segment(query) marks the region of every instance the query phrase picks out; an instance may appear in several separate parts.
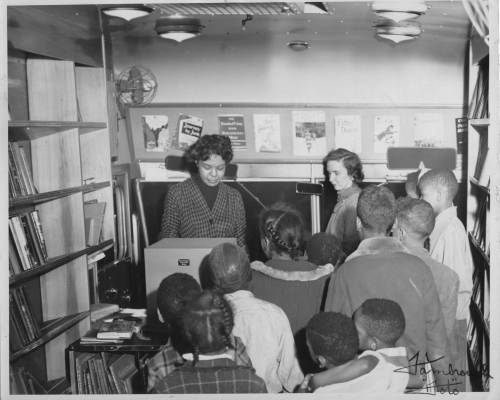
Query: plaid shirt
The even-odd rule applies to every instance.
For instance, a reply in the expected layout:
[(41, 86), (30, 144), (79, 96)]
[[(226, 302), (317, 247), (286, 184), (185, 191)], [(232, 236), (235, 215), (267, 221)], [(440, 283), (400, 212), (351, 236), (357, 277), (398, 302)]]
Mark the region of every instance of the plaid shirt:
[(191, 177), (180, 183), (175, 185), (168, 191), (164, 205), (164, 211), (159, 239), (168, 238), (236, 238), (239, 246), (243, 247), (246, 243), (247, 230), (244, 205), (240, 193), (221, 182), (216, 201), (211, 211), (208, 206), (193, 177)]
[(256, 375), (254, 370), (250, 367), (237, 366), (232, 360), (219, 358), (210, 360), (200, 360), (195, 367), (187, 366), (180, 367), (168, 375), (157, 384), (151, 394), (165, 394), (169, 393), (186, 394), (207, 394), (230, 393), (268, 393), (263, 379)]
[[(148, 361), (148, 393), (152, 390), (160, 380), (164, 378), (178, 367), (182, 366), (185, 362), (181, 355), (174, 349), (170, 340), (170, 338), (167, 343), (161, 351)], [(234, 349), (228, 351), (231, 354), (234, 361), (238, 366), (243, 366), (252, 367), (252, 363), (247, 353), (246, 348), (240, 338), (236, 336), (232, 336), (232, 342)]]

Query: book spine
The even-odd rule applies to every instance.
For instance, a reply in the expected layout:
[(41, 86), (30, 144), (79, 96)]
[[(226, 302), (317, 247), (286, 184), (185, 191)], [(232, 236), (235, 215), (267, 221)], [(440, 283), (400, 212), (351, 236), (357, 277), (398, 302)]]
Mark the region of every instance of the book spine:
[(87, 386), (87, 393), (90, 394), (95, 394), (91, 379), (90, 370), (87, 370), (85, 373), (85, 379)]
[(9, 232), (9, 260), (12, 264), (14, 275), (16, 275), (22, 272), (23, 271), (20, 258), (16, 248), (13, 242), (12, 234), (13, 233)]
[(35, 223), (33, 220), (31, 212), (27, 212), (25, 215), (25, 222), (28, 229), (29, 235), (36, 258), (40, 265), (44, 265), (46, 263), (37, 234)]
[(8, 175), (9, 185), (9, 198), (14, 198), (18, 197), (15, 186), (14, 179), (9, 165)]
[(20, 214), (20, 220), (22, 228), (24, 232), (27, 244), (28, 256), (30, 259), (31, 263), (33, 267), (37, 267), (41, 265), (40, 264), (38, 260), (36, 255), (36, 251), (34, 247), (33, 238), (32, 238), (27, 225), (27, 218), (26, 214)]
[(9, 293), (9, 302), (10, 312), (13, 316), (13, 318), (17, 328), (21, 335), (21, 339), (22, 341), (24, 346), (28, 345), (30, 343), (26, 329), (22, 321), (21, 314), (20, 316), (20, 311), (18, 310), (11, 293)]
[(30, 342), (34, 341), (36, 338), (35, 332), (30, 320), (29, 317), (26, 307), (24, 305), (21, 300), (18, 288), (17, 288), (12, 291), (12, 292), (14, 300), (17, 306), (20, 311), (21, 316), (26, 328)]
[(26, 287), (21, 285), (20, 290), (20, 291), (22, 298), (25, 303), (31, 319), (33, 325), (36, 333), (37, 337), (41, 337), (42, 335), (41, 329), (39, 324), (33, 313), (33, 310), (29, 301), (27, 294)]
[(115, 382), (112, 376), (110, 371), (108, 370), (106, 370), (106, 372), (111, 389), (111, 390), (113, 394), (118, 394), (118, 391), (116, 387)]
[(9, 339), (11, 351), (16, 351), (24, 347), (20, 332), (19, 331), (17, 325), (14, 320), (14, 316), (10, 312), (9, 315)]
[(123, 387), (123, 386), (121, 383), (121, 381), (118, 376), (114, 369), (110, 367), (110, 371), (116, 388), (119, 395), (120, 394), (125, 394)]
[(35, 223), (35, 225), (37, 232), (38, 238), (40, 242), (45, 261), (48, 262), (49, 259), (46, 244), (44, 237), (42, 226), (39, 213), (36, 209), (35, 211), (30, 212), (31, 215)]
[(21, 182), (20, 173), (15, 161), (14, 152), (12, 146), (12, 142), (8, 142), (8, 152), (9, 158), (8, 156), (9, 164), (9, 170), (11, 170), (15, 188), (15, 192), (18, 193), (16, 197), (23, 196), (26, 194), (23, 189), (22, 186)]
[(112, 392), (110, 390), (107, 380), (107, 376), (105, 372), (104, 364), (102, 359), (100, 360), (98, 360), (99, 374), (100, 372), (102, 384), (105, 394), (112, 394)]
[(88, 362), (90, 374), (90, 377), (93, 389), (95, 394), (101, 394), (99, 390), (95, 366), (94, 361), (93, 359), (89, 359)]
[(34, 186), (33, 177), (32, 179), (31, 169), (28, 164), (27, 157), (24, 149), (23, 146), (19, 146), (19, 149), (22, 163), (24, 168), (26, 172), (27, 181), (27, 185), (29, 188), (31, 193), (29, 194), (34, 194), (37, 192)]
[(23, 167), (21, 159), (20, 151), (19, 150), (19, 146), (17, 142), (11, 142), (13, 151), (14, 159), (19, 174), (21, 185), (21, 187), (23, 191), (23, 195), (27, 195), (31, 194), (30, 192), (30, 188), (28, 187), (27, 178), (27, 174)]
[(24, 270), (27, 270), (31, 268), (30, 260), (27, 255), (26, 242), (26, 238), (24, 237), (24, 233), (21, 226), (18, 216), (14, 216), (9, 219), (9, 226), (11, 230), (12, 236), (16, 245), (21, 261)]
[(10, 369), (9, 373), (10, 387), (10, 393), (11, 395), (15, 395), (19, 394), (19, 392), (17, 388), (16, 382), (14, 378), (14, 372), (11, 366), (8, 368)]

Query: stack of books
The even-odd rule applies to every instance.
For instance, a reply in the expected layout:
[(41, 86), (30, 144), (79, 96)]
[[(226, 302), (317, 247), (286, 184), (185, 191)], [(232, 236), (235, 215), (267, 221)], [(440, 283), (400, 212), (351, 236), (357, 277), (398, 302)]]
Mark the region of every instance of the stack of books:
[(74, 366), (75, 370), (78, 392), (80, 394), (130, 394), (140, 392), (140, 375), (135, 363), (135, 357), (131, 354), (122, 354), (102, 352), (90, 353), (85, 352), (76, 357)]
[(10, 230), (9, 239), (9, 266), (10, 276), (16, 275), (26, 270), (46, 264), (49, 260), (43, 232), (38, 212), (36, 210), (15, 215), (9, 218), (9, 226)]
[(9, 305), (10, 311), (9, 315), (10, 323), (10, 329), (9, 333), (10, 337), (10, 348), (11, 352), (21, 349), (42, 336), (41, 330), (37, 320), (34, 316), (30, 303), (26, 294), (25, 286), (10, 289), (9, 296)]
[(23, 147), (19, 146), (17, 142), (9, 142), (8, 147), (8, 158), (9, 168), (8, 172), (9, 182), (9, 196), (13, 198), (36, 194), (37, 191), (34, 185), (31, 170), (29, 167), (26, 153)]

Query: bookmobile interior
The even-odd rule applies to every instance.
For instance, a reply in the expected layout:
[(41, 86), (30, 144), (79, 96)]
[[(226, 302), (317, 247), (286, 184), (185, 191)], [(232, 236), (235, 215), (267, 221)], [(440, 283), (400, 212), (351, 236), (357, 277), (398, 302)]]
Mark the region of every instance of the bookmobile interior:
[[(336, 147), (335, 121), (342, 116), (358, 116), (360, 136), (357, 153), (363, 163), (365, 178), (362, 186), (385, 183), (397, 196), (405, 196), (405, 176), (419, 165), (404, 165), (405, 153), (390, 167), (386, 153), (374, 149), (374, 118), (392, 115), (400, 124), (396, 147), (415, 147), (418, 118), (438, 118), (443, 148), (454, 149), (452, 160), (460, 188), (454, 203), (469, 235), (474, 262), (474, 285), (469, 324), (470, 391), (487, 392), (493, 389), (499, 361), (491, 350), (500, 330), (489, 304), (500, 304), (497, 291), (489, 289), (498, 276), (499, 239), (498, 226), (500, 194), (498, 88), (498, 2), (492, 0), (428, 1), (426, 12), (405, 26), (405, 40), (398, 43), (390, 38), (396, 36), (373, 11), (372, 1), (288, 2), (215, 2), (146, 4), (147, 15), (128, 20), (104, 12), (108, 4), (6, 5), (7, 44), (9, 165), (17, 171), (9, 185), (9, 245), (9, 263), (8, 290), (2, 292), (2, 321), (9, 321), (10, 333), (2, 329), (2, 394), (83, 393), (75, 374), (75, 362), (85, 351), (100, 354), (100, 346), (85, 349), (75, 343), (93, 327), (100, 304), (113, 304), (122, 309), (145, 309), (147, 298), (145, 249), (156, 242), (168, 188), (190, 175), (179, 167), (166, 165), (165, 156), (183, 156), (183, 151), (166, 147), (172, 142), (179, 114), (203, 118), (203, 133), (218, 133), (218, 115), (244, 115), (246, 151), (236, 151), (237, 178), (226, 182), (243, 194), (248, 228), (258, 233), (256, 219), (262, 208), (282, 199), (292, 203), (309, 219), (311, 233), (324, 231), (336, 200), (336, 192), (325, 179), (322, 154), (294, 153), (292, 114), (309, 112), (324, 119), (326, 150)], [(256, 114), (277, 114), (280, 118), (280, 152), (259, 152), (252, 118)], [(166, 145), (148, 149), (144, 117), (157, 115), (168, 125)], [(160, 36), (168, 30), (179, 30), (175, 22), (159, 20), (177, 13), (195, 21), (188, 27), (196, 36), (179, 42)], [(26, 228), (26, 243), (36, 255), (20, 254), (16, 266), (11, 259), (19, 240), (11, 235)], [(296, 193), (296, 182), (325, 183), (321, 196)], [(127, 351), (141, 374), (146, 350), (132, 347)], [(257, 234), (249, 242), (251, 259), (264, 260)], [(144, 394), (144, 381), (123, 390)], [(160, 347), (152, 341), (149, 354)]]

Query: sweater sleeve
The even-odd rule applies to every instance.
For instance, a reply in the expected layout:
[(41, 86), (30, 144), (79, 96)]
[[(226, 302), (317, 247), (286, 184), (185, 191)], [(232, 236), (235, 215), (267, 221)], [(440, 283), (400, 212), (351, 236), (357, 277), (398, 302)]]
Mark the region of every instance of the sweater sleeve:
[(164, 206), (164, 210), (162, 219), (161, 228), (158, 238), (158, 240), (165, 238), (180, 238), (180, 226), (181, 220), (179, 203), (177, 193), (179, 192), (175, 186), (169, 190), (165, 199)]
[(242, 198), (239, 192), (236, 191), (235, 195), (236, 199), (236, 222), (234, 228), (234, 236), (237, 240), (238, 246), (243, 247), (246, 245), (247, 239), (247, 230), (246, 221), (245, 210)]

